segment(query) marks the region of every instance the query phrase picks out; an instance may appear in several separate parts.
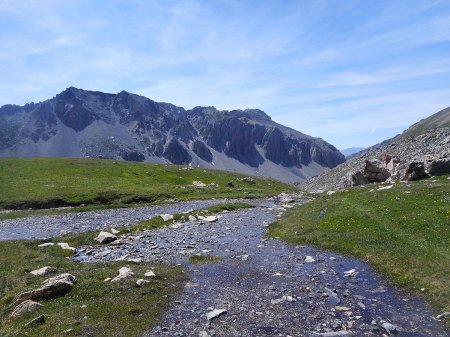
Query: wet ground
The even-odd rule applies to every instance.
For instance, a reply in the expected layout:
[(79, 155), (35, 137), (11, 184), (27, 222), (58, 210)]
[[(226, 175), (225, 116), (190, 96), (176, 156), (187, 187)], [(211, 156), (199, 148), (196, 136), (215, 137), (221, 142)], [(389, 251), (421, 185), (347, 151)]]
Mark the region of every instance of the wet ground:
[[(432, 313), (423, 301), (392, 288), (367, 265), (358, 260), (306, 247), (290, 245), (278, 240), (266, 238), (267, 226), (272, 222), (279, 211), (270, 201), (261, 207), (220, 214), (218, 221), (210, 223), (196, 221), (177, 224), (156, 230), (133, 234), (122, 238), (120, 243), (101, 246), (79, 247), (74, 258), (79, 261), (90, 261), (124, 259), (141, 259), (147, 261), (184, 265), (189, 272), (191, 279), (185, 286), (184, 291), (172, 304), (160, 325), (145, 334), (145, 336), (250, 336), (254, 337), (263, 336), (421, 336), (439, 337), (450, 336), (443, 323), (435, 320)], [(195, 254), (217, 256), (223, 258), (221, 262), (200, 265), (189, 263), (189, 257)], [(219, 316), (208, 320), (206, 314), (216, 309), (227, 310)]]
[(191, 210), (195, 210), (227, 202), (235, 202), (235, 200), (215, 199), (210, 200), (181, 202), (163, 205), (133, 208), (108, 209), (104, 210), (43, 216), (36, 216), (7, 220), (0, 220), (0, 241), (10, 240), (39, 239), (61, 236), (65, 234), (113, 228), (133, 225), (142, 220), (146, 220), (163, 213), (180, 213)]

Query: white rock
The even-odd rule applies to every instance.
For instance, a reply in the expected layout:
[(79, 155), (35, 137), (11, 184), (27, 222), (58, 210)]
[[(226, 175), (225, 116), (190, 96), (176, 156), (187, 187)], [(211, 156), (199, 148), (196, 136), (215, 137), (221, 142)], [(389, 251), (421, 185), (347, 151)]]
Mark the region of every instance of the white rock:
[(117, 240), (117, 236), (111, 233), (103, 231), (101, 231), (97, 237), (94, 240), (102, 244), (107, 244)]
[(141, 287), (146, 284), (150, 283), (150, 281), (143, 279), (138, 279), (136, 282), (137, 286)]
[(191, 215), (189, 215), (188, 218), (188, 220), (192, 222), (197, 220), (197, 218), (195, 216)]
[(54, 271), (54, 268), (47, 266), (32, 271), (29, 273), (35, 276), (43, 276), (47, 275), (53, 271)]
[(112, 278), (110, 277), (108, 277), (104, 279), (104, 282), (108, 282), (112, 280)]
[(70, 246), (66, 243), (62, 242), (63, 243), (57, 243), (57, 245), (58, 245), (64, 250), (69, 250), (73, 252), (76, 250), (75, 248)]
[(335, 310), (340, 311), (350, 311), (351, 309), (347, 307), (343, 306), (335, 306), (335, 308), (334, 306)]
[(198, 218), (203, 221), (208, 222), (214, 222), (218, 220), (218, 217), (216, 216), (199, 216)]
[(144, 275), (146, 277), (156, 277), (156, 274), (152, 271), (151, 270), (147, 271)]
[(285, 276), (281, 273), (278, 272), (272, 275), (273, 276)]
[(119, 234), (120, 232), (120, 231), (113, 228), (111, 228), (111, 233), (114, 234)]
[(48, 243), (39, 244), (38, 247), (45, 247), (52, 246), (55, 244), (51, 242), (50, 242)]
[(327, 192), (327, 195), (332, 195), (337, 192), (335, 191), (331, 190)]
[(134, 274), (132, 270), (130, 268), (126, 267), (121, 267), (118, 272), (119, 272), (119, 275), (118, 275), (111, 280), (111, 282), (117, 282), (125, 278), (131, 277), (135, 275)]
[(227, 311), (226, 309), (214, 309), (206, 314), (206, 317), (208, 320), (209, 321), (222, 315), (228, 312)]
[(391, 185), (387, 186), (381, 187), (377, 189), (378, 191), (382, 190), (386, 190), (390, 189), (394, 187), (394, 185)]
[(356, 270), (357, 269), (352, 269), (344, 272), (344, 276), (351, 277), (353, 277), (357, 275), (358, 274)]
[(129, 258), (131, 259), (127, 259), (127, 261), (139, 264), (140, 263), (142, 263), (142, 259), (140, 258)]
[(352, 332), (347, 330), (340, 330), (342, 331), (331, 332), (319, 333), (315, 332), (311, 332), (310, 335), (310, 336), (315, 337), (342, 337), (351, 336), (352, 334)]
[(163, 220), (164, 221), (172, 220), (175, 217), (171, 214), (160, 214), (160, 216)]
[(207, 185), (201, 181), (193, 181), (192, 185), (196, 186), (197, 187), (206, 187)]
[(279, 304), (285, 302), (293, 302), (298, 300), (293, 297), (288, 295), (285, 295), (278, 299), (271, 300), (271, 304), (274, 305)]
[(211, 337), (211, 335), (206, 331), (202, 331), (199, 333), (199, 337)]
[(445, 318), (449, 316), (450, 316), (450, 312), (443, 312), (443, 313), (436, 316), (436, 319), (441, 320), (439, 319)]
[(310, 263), (315, 262), (315, 259), (311, 256), (306, 256), (305, 261), (303, 262)]

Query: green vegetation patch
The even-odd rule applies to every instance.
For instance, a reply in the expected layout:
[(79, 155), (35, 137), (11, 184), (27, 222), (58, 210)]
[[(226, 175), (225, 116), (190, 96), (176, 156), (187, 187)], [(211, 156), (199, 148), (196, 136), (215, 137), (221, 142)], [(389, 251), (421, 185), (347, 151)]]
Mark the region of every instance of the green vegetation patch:
[[(170, 267), (145, 263), (137, 264), (123, 261), (99, 263), (78, 263), (68, 260), (65, 252), (58, 246), (36, 247), (42, 241), (34, 240), (32, 241), (18, 241), (0, 242), (0, 331), (2, 336), (62, 336), (70, 331), (70, 336), (139, 336), (157, 323), (172, 297), (181, 290), (186, 277), (181, 267)], [(15, 321), (8, 317), (14, 309), (14, 298), (22, 292), (37, 288), (44, 279), (67, 272), (77, 277), (77, 282), (69, 293), (64, 296), (46, 300), (39, 300), (43, 307)], [(104, 282), (104, 278), (117, 276), (119, 268), (124, 266), (131, 268), (136, 275), (116, 283)], [(33, 276), (29, 272), (44, 266), (55, 267), (55, 272), (47, 276)], [(25, 328), (25, 324), (39, 315), (45, 315), (45, 324)], [(67, 236), (62, 239), (71, 242), (87, 240), (87, 233), (85, 237)], [(135, 281), (140, 278), (147, 279), (151, 282), (139, 288)], [(145, 278), (144, 273), (153, 269), (157, 277)]]
[[(252, 198), (278, 194), (295, 190), (294, 187), (276, 181), (254, 177), (255, 184), (250, 184), (240, 180), (243, 175), (222, 171), (193, 168), (181, 166), (93, 159), (55, 158), (0, 158), (0, 209), (36, 209), (69, 206), (90, 205), (113, 205), (117, 207), (130, 204), (151, 203), (163, 201), (174, 198), (183, 200), (219, 198)], [(202, 182), (201, 187), (192, 185), (196, 181)], [(232, 181), (233, 187), (227, 185)]]
[[(448, 281), (450, 273), (450, 180), (445, 176), (411, 183), (396, 184), (393, 188), (385, 190), (376, 190), (383, 185), (370, 185), (364, 188), (356, 188), (330, 195), (321, 195), (309, 203), (290, 210), (280, 219), (270, 226), (269, 236), (278, 237), (292, 243), (307, 244), (358, 257), (371, 264), (379, 271), (392, 278), (398, 284), (421, 294), (438, 309), (450, 310), (450, 285)], [(420, 292), (420, 288), (425, 288), (424, 293)]]
[(222, 261), (223, 259), (222, 257), (210, 255), (193, 255), (189, 257), (189, 259), (190, 263), (195, 264), (200, 264), (217, 263)]

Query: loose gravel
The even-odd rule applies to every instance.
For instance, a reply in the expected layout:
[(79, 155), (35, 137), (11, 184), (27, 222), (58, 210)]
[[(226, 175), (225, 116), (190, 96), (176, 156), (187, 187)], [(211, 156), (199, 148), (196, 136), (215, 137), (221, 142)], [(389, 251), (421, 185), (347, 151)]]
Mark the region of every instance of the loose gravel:
[[(166, 313), (161, 324), (144, 336), (253, 336), (391, 336), (442, 337), (450, 335), (444, 324), (433, 319), (433, 314), (424, 302), (415, 297), (392, 288), (384, 279), (376, 275), (368, 265), (358, 260), (308, 247), (290, 245), (275, 239), (265, 238), (268, 224), (272, 222), (283, 207), (266, 203), (266, 207), (222, 213), (217, 222), (207, 223), (195, 221), (172, 225), (156, 230), (130, 234), (121, 238), (119, 242), (102, 246), (79, 247), (74, 257), (77, 261), (123, 260), (159, 262), (184, 265), (189, 272), (191, 279), (185, 286), (184, 291)], [(201, 265), (189, 263), (189, 257), (194, 254), (220, 256), (223, 261)], [(220, 316), (210, 319), (206, 316), (219, 312)], [(129, 267), (133, 269), (133, 261)]]

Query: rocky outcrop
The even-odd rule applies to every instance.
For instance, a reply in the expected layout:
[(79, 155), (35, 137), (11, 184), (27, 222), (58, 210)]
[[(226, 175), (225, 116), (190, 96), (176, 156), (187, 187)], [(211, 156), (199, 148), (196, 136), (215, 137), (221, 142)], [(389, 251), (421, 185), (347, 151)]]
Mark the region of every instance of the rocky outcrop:
[(367, 152), (353, 158), (331, 170), (300, 184), (301, 188), (312, 191), (332, 190), (378, 182), (412, 181), (431, 176), (450, 174), (450, 128), (441, 128), (439, 129), (432, 129), (418, 136), (408, 137), (401, 135), (375, 148), (371, 148)]
[(199, 107), (189, 110), (167, 103), (159, 103), (146, 98), (123, 91), (117, 94), (87, 91), (71, 87), (49, 100), (39, 103), (22, 106), (7, 105), (0, 108), (0, 156), (45, 156), (92, 157), (133, 161), (169, 162), (174, 164), (187, 165), (226, 170), (269, 177), (288, 182), (301, 180), (342, 163), (346, 159), (336, 148), (320, 139), (311, 137), (273, 122), (263, 111), (255, 109), (220, 111), (212, 107)]

